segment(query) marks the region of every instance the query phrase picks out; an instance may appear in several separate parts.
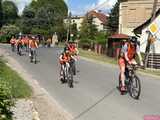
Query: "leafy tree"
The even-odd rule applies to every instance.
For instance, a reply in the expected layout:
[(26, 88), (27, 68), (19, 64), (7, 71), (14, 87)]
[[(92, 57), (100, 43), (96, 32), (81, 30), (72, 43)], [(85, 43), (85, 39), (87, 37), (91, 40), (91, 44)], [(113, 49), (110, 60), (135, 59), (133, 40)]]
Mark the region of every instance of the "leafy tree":
[(20, 20), (16, 21), (19, 23), (17, 24), (23, 33), (28, 33), (26, 34), (30, 33), (33, 27), (33, 26), (36, 22), (35, 17), (35, 13), (33, 9), (28, 7), (25, 7), (23, 11), (23, 14)]
[(93, 17), (89, 16), (85, 18), (84, 19), (82, 23), (81, 30), (80, 32), (81, 38), (89, 39), (93, 41), (94, 41), (97, 33), (97, 29), (95, 24), (93, 24)]
[(117, 32), (118, 31), (119, 23), (119, 12), (120, 0), (117, 1), (117, 2), (112, 9), (110, 13), (108, 21), (108, 25), (107, 25), (110, 32), (113, 33)]
[[(40, 33), (44, 35), (49, 36), (54, 35), (52, 34), (56, 32), (59, 35), (63, 33), (65, 31), (61, 31), (64, 30), (63, 23), (63, 18), (67, 16), (67, 12), (68, 10), (66, 5), (64, 1), (62, 0), (38, 0), (36, 1), (32, 1), (31, 4), (24, 9), (22, 17), (22, 28), (24, 33), (29, 32), (36, 34), (38, 34)], [(28, 26), (30, 27), (27, 27)]]
[(2, 8), (2, 0), (0, 0), (0, 29), (2, 26), (3, 15)]
[(15, 6), (14, 2), (10, 1), (5, 1), (3, 2), (2, 3), (3, 17), (3, 23), (6, 24), (14, 24), (16, 20), (18, 17), (18, 9), (16, 5)]

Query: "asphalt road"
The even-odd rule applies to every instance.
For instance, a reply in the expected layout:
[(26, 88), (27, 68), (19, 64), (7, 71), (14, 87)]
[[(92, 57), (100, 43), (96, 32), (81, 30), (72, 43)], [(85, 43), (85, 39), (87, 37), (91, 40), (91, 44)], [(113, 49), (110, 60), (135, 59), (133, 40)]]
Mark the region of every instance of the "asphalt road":
[[(37, 65), (29, 63), (29, 57), (26, 55), (20, 57), (10, 51), (10, 46), (5, 46), (10, 55), (14, 57), (29, 73), (33, 75), (34, 78), (38, 80), (39, 83), (43, 88), (47, 90), (50, 95), (65, 109), (72, 114), (75, 120), (143, 120), (145, 115), (160, 115), (160, 79), (152, 77), (145, 75), (139, 75), (140, 79), (141, 79), (142, 89), (140, 100), (134, 100), (128, 95), (121, 96), (118, 90), (117, 91), (118, 77), (119, 71), (117, 67), (110, 65), (106, 65), (93, 62), (87, 60), (81, 59), (77, 62), (77, 68), (79, 72), (77, 74), (74, 78), (75, 82), (74, 84), (74, 88), (69, 88), (66, 84), (62, 84), (59, 80), (59, 74), (58, 55), (60, 52), (60, 48), (39, 48), (38, 53), (38, 59), (39, 61)], [(0, 46), (1, 47), (5, 48), (4, 46)]]

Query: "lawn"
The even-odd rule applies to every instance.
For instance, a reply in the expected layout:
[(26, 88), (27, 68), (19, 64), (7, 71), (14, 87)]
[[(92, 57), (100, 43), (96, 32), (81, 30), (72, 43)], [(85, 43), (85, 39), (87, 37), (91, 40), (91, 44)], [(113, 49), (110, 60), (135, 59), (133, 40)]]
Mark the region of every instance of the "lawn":
[(32, 90), (31, 88), (24, 79), (19, 76), (17, 72), (16, 72), (6, 65), (4, 59), (3, 61), (2, 57), (0, 57), (0, 85), (2, 81), (3, 82), (7, 82), (7, 83), (11, 88), (12, 96), (15, 98), (27, 98), (31, 96), (32, 94)]
[(84, 50), (80, 48), (79, 47), (79, 52), (80, 56), (88, 58), (99, 61), (100, 62), (108, 63), (113, 64), (117, 64), (117, 60), (113, 58), (109, 57), (108, 57), (105, 55), (101, 55), (91, 51)]

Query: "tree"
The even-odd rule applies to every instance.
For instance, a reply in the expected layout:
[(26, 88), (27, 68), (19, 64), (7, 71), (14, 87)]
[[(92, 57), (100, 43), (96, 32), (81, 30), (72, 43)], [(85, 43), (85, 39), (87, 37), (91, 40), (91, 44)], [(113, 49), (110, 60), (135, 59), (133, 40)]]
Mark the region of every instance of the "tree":
[(117, 32), (118, 31), (119, 23), (119, 12), (120, 0), (117, 1), (117, 2), (112, 9), (109, 15), (108, 22), (107, 27), (108, 25), (108, 28), (111, 33), (111, 34)]
[(83, 19), (85, 20), (83, 20), (80, 33), (82, 39), (83, 38), (92, 40), (96, 40), (95, 39), (97, 33), (97, 29), (95, 24), (93, 24), (93, 17), (91, 16), (87, 16), (87, 17)]
[[(30, 5), (26, 7), (24, 11), (23, 12), (22, 19), (22, 23), (23, 29), (25, 29), (24, 26), (28, 27), (26, 26), (31, 23), (29, 31), (28, 29), (27, 32), (32, 32), (30, 33), (38, 34), (40, 33), (47, 36), (51, 36), (56, 32), (57, 34), (61, 34), (63, 31), (60, 30), (64, 30), (63, 27), (63, 18), (67, 16), (67, 12), (68, 10), (66, 5), (64, 1), (62, 0), (38, 0), (36, 1), (32, 1)], [(27, 21), (25, 20), (27, 17)], [(27, 30), (23, 30), (24, 32)]]
[(36, 22), (35, 17), (35, 13), (33, 9), (28, 7), (25, 7), (24, 11), (23, 9), (23, 14), (20, 21), (19, 22), (18, 26), (20, 27), (22, 32), (27, 34), (31, 32), (32, 29)]
[(3, 17), (2, 6), (2, 0), (0, 0), (0, 29), (2, 26)]
[(14, 2), (10, 1), (6, 1), (2, 2), (3, 17), (3, 24), (14, 24), (16, 20), (18, 17), (18, 9), (16, 5), (15, 6)]

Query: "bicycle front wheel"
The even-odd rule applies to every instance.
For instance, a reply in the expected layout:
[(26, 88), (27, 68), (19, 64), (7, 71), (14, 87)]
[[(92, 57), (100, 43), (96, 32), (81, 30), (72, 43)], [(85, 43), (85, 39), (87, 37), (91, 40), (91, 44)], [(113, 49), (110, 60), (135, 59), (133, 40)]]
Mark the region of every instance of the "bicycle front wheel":
[(129, 85), (129, 92), (131, 97), (135, 99), (139, 99), (139, 98), (141, 91), (141, 85), (140, 80), (135, 74), (134, 76), (130, 78)]

